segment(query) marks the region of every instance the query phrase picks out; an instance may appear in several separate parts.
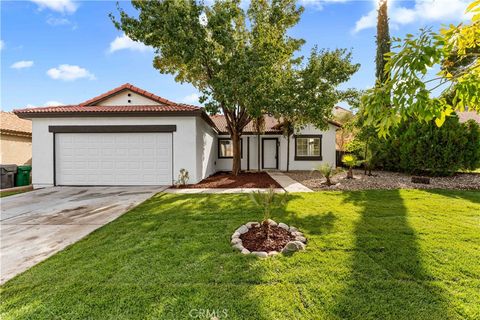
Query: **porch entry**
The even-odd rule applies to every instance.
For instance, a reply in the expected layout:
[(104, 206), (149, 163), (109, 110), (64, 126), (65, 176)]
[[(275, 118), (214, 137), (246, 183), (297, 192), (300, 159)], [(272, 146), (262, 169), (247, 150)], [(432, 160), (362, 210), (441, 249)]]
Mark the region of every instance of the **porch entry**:
[(278, 138), (262, 138), (262, 168), (265, 169), (278, 169)]

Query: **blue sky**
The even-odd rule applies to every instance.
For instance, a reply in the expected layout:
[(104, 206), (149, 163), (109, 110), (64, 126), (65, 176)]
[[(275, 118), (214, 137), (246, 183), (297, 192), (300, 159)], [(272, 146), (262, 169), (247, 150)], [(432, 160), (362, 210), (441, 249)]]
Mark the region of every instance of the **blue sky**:
[[(131, 41), (113, 26), (108, 16), (110, 12), (116, 13), (116, 1), (33, 0), (29, 1), (1, 1), (1, 92), (0, 107), (6, 111), (24, 107), (79, 103), (127, 82), (174, 101), (197, 104), (198, 93), (191, 85), (176, 83), (171, 75), (162, 75), (152, 67), (153, 52), (142, 45)], [(354, 62), (361, 63), (361, 68), (345, 86), (364, 89), (373, 85), (374, 75), (376, 0), (355, 1), (343, 0), (302, 0), (306, 10), (299, 24), (291, 31), (292, 35), (307, 40), (302, 52), (307, 54), (312, 46), (329, 49), (347, 48), (352, 50)], [(457, 23), (465, 19), (463, 12), (469, 0), (429, 0), (395, 1), (389, 0), (390, 6), (391, 32), (392, 36), (403, 36), (407, 33), (415, 33), (420, 27), (429, 26), (436, 29), (443, 23)], [(121, 7), (132, 10), (129, 2), (120, 1)]]

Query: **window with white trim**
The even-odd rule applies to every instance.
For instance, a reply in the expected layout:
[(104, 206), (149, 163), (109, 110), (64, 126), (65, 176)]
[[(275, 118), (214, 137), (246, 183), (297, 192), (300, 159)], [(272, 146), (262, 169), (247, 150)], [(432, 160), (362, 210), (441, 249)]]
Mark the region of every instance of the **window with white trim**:
[(295, 160), (321, 160), (322, 156), (321, 155), (321, 141), (322, 135), (296, 135), (295, 138)]

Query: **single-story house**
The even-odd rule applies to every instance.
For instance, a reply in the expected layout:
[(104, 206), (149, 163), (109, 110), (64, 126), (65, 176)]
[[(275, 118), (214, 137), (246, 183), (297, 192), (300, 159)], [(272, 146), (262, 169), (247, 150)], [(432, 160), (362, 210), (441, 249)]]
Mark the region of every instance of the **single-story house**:
[(11, 164), (22, 165), (31, 164), (32, 160), (32, 125), (30, 120), (22, 119), (13, 113), (9, 112), (0, 111), (0, 164)]
[[(176, 179), (181, 168), (188, 170), (190, 178), (189, 183), (196, 183), (218, 171), (230, 170), (232, 163), (232, 145), (227, 132), (225, 118), (221, 115), (209, 116), (203, 108), (185, 104), (175, 103), (127, 83), (119, 87), (79, 104), (54, 107), (29, 108), (14, 111), (19, 117), (33, 120), (33, 170), (32, 177), (34, 188), (57, 185), (171, 185)], [(335, 165), (335, 133), (340, 125), (330, 120), (328, 130), (323, 132), (309, 125), (291, 138), (290, 153), (290, 170), (309, 170), (324, 162)], [(281, 135), (274, 117), (266, 117), (266, 130), (258, 142), (251, 125), (247, 126), (242, 137), (242, 170), (257, 170), (257, 142), (261, 147), (261, 168), (271, 170), (286, 170), (286, 139)]]

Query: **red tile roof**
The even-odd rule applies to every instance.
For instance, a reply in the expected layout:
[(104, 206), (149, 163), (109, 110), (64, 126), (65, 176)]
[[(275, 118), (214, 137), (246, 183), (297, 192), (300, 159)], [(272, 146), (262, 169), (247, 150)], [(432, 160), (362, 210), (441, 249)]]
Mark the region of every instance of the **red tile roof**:
[[(176, 103), (134, 86), (128, 83), (125, 84), (96, 97), (88, 100), (77, 105), (70, 105), (32, 108), (20, 109), (14, 110), (14, 113), (21, 117), (28, 117), (33, 115), (48, 114), (95, 113), (102, 113), (106, 114), (111, 113), (132, 113), (145, 112), (149, 113), (168, 112), (197, 112), (202, 113), (204, 109), (196, 106), (186, 104)], [(111, 105), (105, 106), (97, 105), (95, 104), (114, 95), (125, 90), (129, 90), (159, 103), (159, 105)]]
[(181, 104), (175, 104), (173, 105), (129, 105), (107, 106), (94, 106), (72, 105), (49, 107), (43, 107), (20, 109), (13, 111), (17, 114), (22, 115), (44, 113), (84, 113), (89, 112), (106, 113), (151, 112), (173, 112), (196, 111), (200, 112), (203, 108)]
[[(279, 134), (282, 132), (280, 128), (281, 121), (280, 123), (275, 117), (266, 115), (265, 118), (265, 133), (275, 133)], [(209, 117), (213, 120), (213, 121), (221, 133), (228, 133), (227, 127), (227, 123), (224, 115), (213, 115)], [(243, 131), (245, 133), (254, 133), (256, 132), (253, 125), (252, 121), (246, 125)], [(332, 120), (328, 120), (328, 122), (336, 126), (341, 127), (341, 124)]]
[[(210, 117), (215, 124), (219, 131), (223, 133), (227, 133), (228, 132), (227, 127), (227, 123), (224, 115), (212, 115)], [(277, 133), (282, 132), (278, 129), (273, 127), (279, 124), (278, 120), (276, 118), (269, 116), (265, 116), (265, 132), (268, 133)], [(256, 132), (253, 126), (253, 122), (249, 122), (242, 132), (246, 133), (252, 133)]]
[(30, 120), (21, 119), (18, 116), (11, 112), (7, 112), (1, 111), (0, 114), (0, 132), (4, 134), (16, 135), (20, 135), (25, 136), (23, 135), (31, 136), (32, 130), (32, 125)]
[(162, 104), (166, 104), (168, 105), (173, 104), (177, 104), (166, 99), (156, 95), (147, 91), (127, 83), (111, 90), (93, 98), (78, 104), (83, 106), (90, 105), (94, 105), (100, 101), (101, 101), (124, 90), (129, 90), (143, 96)]

